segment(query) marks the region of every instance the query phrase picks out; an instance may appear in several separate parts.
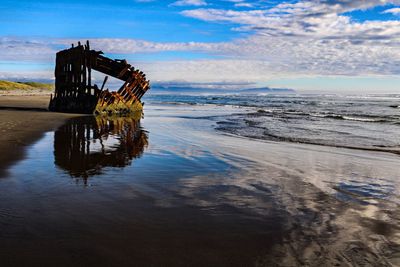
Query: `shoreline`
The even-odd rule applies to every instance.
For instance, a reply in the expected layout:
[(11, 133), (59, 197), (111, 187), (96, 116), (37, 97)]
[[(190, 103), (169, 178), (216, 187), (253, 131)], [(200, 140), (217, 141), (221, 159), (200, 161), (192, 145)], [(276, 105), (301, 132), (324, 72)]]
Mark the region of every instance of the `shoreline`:
[(1, 131), (0, 140), (0, 151), (4, 151), (0, 155), (0, 178), (6, 176), (9, 168), (16, 162), (25, 157), (25, 149), (37, 141), (43, 136), (45, 132), (55, 129), (64, 123), (67, 119), (78, 116), (78, 114), (71, 114), (55, 113), (46, 111), (48, 103), (48, 95), (20, 95), (16, 96), (6, 95), (0, 95), (0, 127)]
[[(9, 167), (15, 162), (24, 158), (25, 148), (37, 141), (47, 132), (57, 128), (71, 118), (84, 115), (82, 114), (59, 113), (47, 111), (50, 94), (44, 94), (39, 91), (35, 91), (34, 94), (24, 94), (24, 92), (18, 92), (14, 94), (0, 94), (0, 127), (1, 131), (0, 140), (0, 151), (8, 151), (8, 153), (0, 153), (0, 178), (5, 176)], [(318, 143), (296, 142), (289, 142), (283, 141), (283, 143), (294, 144), (298, 144), (345, 149), (356, 150), (368, 152), (388, 153), (395, 155), (399, 155), (399, 151), (393, 151), (382, 148), (373, 149), (341, 146), (323, 145)], [(215, 129), (223, 134), (238, 138), (243, 138), (251, 140), (264, 142), (269, 140), (238, 135), (227, 131)], [(280, 144), (282, 141), (278, 141)]]
[(349, 146), (341, 145), (325, 144), (314, 142), (295, 141), (283, 140), (272, 140), (263, 138), (251, 137), (243, 135), (239, 135), (228, 131), (216, 129), (219, 131), (223, 134), (234, 137), (263, 142), (282, 143), (291, 144), (295, 144), (308, 145), (322, 147), (351, 150), (370, 152), (387, 153), (399, 156), (400, 154), (400, 149), (396, 150), (387, 149), (378, 147), (374, 148), (364, 147)]
[[(0, 139), (0, 151), (8, 151), (8, 153), (0, 153), (0, 178), (5, 176), (9, 167), (15, 162), (24, 158), (25, 148), (31, 145), (37, 141), (47, 132), (57, 128), (71, 118), (79, 116), (83, 116), (83, 114), (76, 114), (49, 112), (47, 109), (50, 94), (38, 90), (31, 94), (27, 94), (23, 92), (18, 92), (11, 94), (4, 94), (0, 93), (0, 128), (1, 132)], [(368, 148), (345, 146), (325, 145), (317, 143), (299, 142), (277, 141), (238, 135), (228, 131), (216, 129), (222, 134), (238, 138), (243, 138), (254, 141), (280, 143), (309, 145), (330, 148), (355, 150), (369, 152), (387, 153), (399, 156), (400, 152), (382, 148), (378, 148), (372, 149)]]
[[(206, 118), (197, 118), (198, 114), (225, 114), (232, 110), (182, 106), (174, 107), (149, 105), (141, 125), (146, 133), (145, 152), (119, 165), (112, 160), (109, 165), (105, 164), (109, 156), (96, 154), (97, 136), (90, 139), (89, 149), (77, 149), (71, 143), (82, 144), (81, 140), (88, 140), (82, 130), (89, 124), (80, 124), (79, 119), (72, 125), (84, 127), (60, 127), (55, 134), (43, 133), (75, 115), (71, 114), (2, 110), (0, 116), (10, 113), (28, 126), (17, 125), (9, 132), (19, 134), (19, 130), (33, 138), (22, 159), (8, 169), (9, 179), (0, 179), (3, 190), (0, 221), (5, 237), (1, 245), (1, 256), (9, 266), (36, 264), (42, 266), (120, 266), (128, 262), (141, 266), (194, 266), (217, 265), (221, 266), (276, 265), (292, 266), (301, 263), (312, 266), (331, 265), (364, 265), (395, 266), (400, 260), (397, 253), (400, 242), (397, 234), (399, 217), (397, 174), (400, 160), (396, 155), (284, 142), (268, 142), (228, 135), (213, 129), (214, 122)], [(103, 147), (114, 147), (112, 158), (126, 159), (126, 150), (115, 148), (115, 142), (124, 136), (106, 134)], [(28, 134), (29, 125), (37, 126), (27, 114), (33, 116), (41, 126), (37, 129), (38, 135)], [(42, 108), (46, 101), (39, 97), (24, 106)], [(71, 171), (93, 170), (94, 165), (98, 172), (71, 175)], [(84, 250), (87, 254), (82, 257), (76, 257), (75, 250)], [(76, 153), (88, 156), (89, 161), (83, 161)], [(134, 146), (138, 150), (144, 143), (137, 142)]]

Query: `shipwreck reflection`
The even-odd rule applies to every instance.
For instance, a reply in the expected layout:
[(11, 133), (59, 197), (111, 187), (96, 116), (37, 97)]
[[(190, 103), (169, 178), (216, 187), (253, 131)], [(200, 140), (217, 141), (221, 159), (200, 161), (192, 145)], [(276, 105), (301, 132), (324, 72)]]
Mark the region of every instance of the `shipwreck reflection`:
[(140, 157), (143, 153), (148, 144), (148, 137), (147, 132), (140, 127), (140, 117), (99, 117), (87, 116), (72, 119), (56, 131), (54, 137), (54, 148), (55, 164), (68, 172), (71, 176), (85, 178), (101, 173), (104, 167), (124, 167), (130, 165), (133, 159)]

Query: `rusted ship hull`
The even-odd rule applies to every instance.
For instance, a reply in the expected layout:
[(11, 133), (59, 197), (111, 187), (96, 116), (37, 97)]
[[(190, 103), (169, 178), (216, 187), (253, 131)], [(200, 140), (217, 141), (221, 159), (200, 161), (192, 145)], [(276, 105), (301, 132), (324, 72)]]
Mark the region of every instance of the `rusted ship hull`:
[[(90, 114), (119, 114), (124, 115), (142, 111), (143, 107), (141, 100), (142, 96), (150, 89), (150, 83), (146, 78), (144, 73), (136, 69), (124, 60), (113, 60), (103, 56), (101, 51), (90, 50), (89, 41), (84, 45), (78, 44), (78, 46), (58, 52), (56, 56), (55, 79), (55, 92), (50, 101), (49, 108), (50, 111)], [(92, 69), (123, 81), (125, 82), (116, 93), (103, 88), (109, 76), (106, 76), (100, 89), (96, 84), (92, 84)]]

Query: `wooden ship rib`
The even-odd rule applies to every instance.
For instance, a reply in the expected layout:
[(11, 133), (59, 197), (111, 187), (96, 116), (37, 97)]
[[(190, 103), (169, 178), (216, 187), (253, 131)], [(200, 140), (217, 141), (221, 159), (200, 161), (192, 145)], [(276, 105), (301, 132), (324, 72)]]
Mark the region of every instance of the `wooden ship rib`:
[[(56, 54), (55, 81), (55, 93), (51, 97), (49, 105), (49, 111), (91, 114), (118, 114), (125, 115), (143, 110), (142, 96), (150, 89), (150, 83), (146, 78), (145, 74), (132, 66), (125, 60), (113, 60), (102, 55), (102, 51), (91, 50), (89, 44), (88, 40), (84, 46), (79, 42), (77, 46), (72, 45), (72, 47), (68, 49), (60, 51)], [(105, 77), (100, 89), (97, 84), (92, 84), (92, 70), (94, 70), (124, 81), (123, 85), (115, 92), (104, 89), (108, 76)]]

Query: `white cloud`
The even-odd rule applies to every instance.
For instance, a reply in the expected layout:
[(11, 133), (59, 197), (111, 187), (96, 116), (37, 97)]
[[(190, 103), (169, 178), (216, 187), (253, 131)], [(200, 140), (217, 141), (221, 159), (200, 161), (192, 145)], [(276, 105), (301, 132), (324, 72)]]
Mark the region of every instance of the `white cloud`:
[(171, 5), (176, 6), (205, 6), (208, 4), (203, 0), (180, 0), (171, 4)]
[(237, 3), (233, 6), (238, 7), (243, 7), (252, 8), (253, 6), (253, 4), (249, 3), (239, 2), (241, 3)]
[[(262, 82), (279, 77), (313, 76), (336, 76), (400, 75), (400, 20), (356, 22), (343, 13), (390, 3), (398, 4), (398, 1), (370, 0), (321, 0), (279, 4), (269, 9), (243, 10), (244, 11), (203, 8), (182, 11), (183, 15), (211, 22), (227, 22), (240, 25), (233, 30), (242, 31), (250, 31), (252, 35), (225, 42), (151, 42), (146, 40), (105, 38), (91, 39), (91, 47), (108, 53), (127, 54), (150, 53), (174, 51), (183, 52), (195, 52), (216, 55), (216, 59), (131, 62), (147, 73), (151, 80), (167, 81), (183, 79), (195, 82), (209, 81), (214, 82), (223, 80), (228, 81)], [(78, 41), (73, 39), (29, 40), (18, 38), (0, 38), (0, 60), (31, 60), (52, 62), (56, 51)], [(245, 4), (251, 1), (229, 0), (234, 4)], [(392, 14), (393, 8), (383, 12)]]
[[(286, 36), (274, 37), (255, 35), (244, 39), (238, 39), (231, 42), (209, 43), (198, 43), (194, 42), (182, 43), (159, 43), (130, 39), (91, 39), (91, 47), (108, 53), (127, 54), (161, 52), (165, 51), (200, 52), (222, 56), (220, 59), (200, 60), (184, 60), (169, 62), (142, 62), (133, 64), (145, 65), (151, 73), (149, 77), (153, 76), (157, 79), (177, 79), (185, 77), (199, 81), (203, 78), (205, 81), (222, 79), (226, 80), (239, 78), (254, 81), (262, 81), (278, 75), (285, 75), (289, 76), (304, 75), (400, 75), (400, 46), (392, 40), (362, 40), (361, 42), (348, 39), (295, 38)], [(54, 60), (56, 48), (62, 46), (67, 47), (78, 40), (55, 39), (45, 43), (36, 43), (30, 46), (25, 46), (25, 40), (13, 40), (9, 39), (7, 43), (13, 43), (12, 47), (4, 43), (0, 43), (0, 47), (7, 47), (0, 56), (0, 60), (46, 60), (50, 62)]]
[(57, 50), (47, 41), (39, 39), (30, 39), (20, 38), (0, 37), (0, 51), (2, 51), (0, 54), (0, 60), (7, 60), (14, 61), (12, 60), (21, 61), (47, 61), (51, 58), (48, 56), (54, 57)]
[(7, 71), (1, 71), (0, 69), (0, 80), (25, 81), (23, 80), (30, 81), (35, 81), (52, 82), (54, 79), (54, 71), (48, 70), (50, 71), (11, 71), (13, 72)]
[(390, 8), (392, 9), (388, 9), (382, 12), (383, 14), (387, 14), (400, 15), (400, 8)]
[(187, 10), (182, 12), (183, 15), (211, 22), (227, 22), (242, 25), (234, 30), (251, 31), (270, 36), (296, 36), (318, 38), (339, 38), (368, 39), (392, 39), (400, 36), (400, 21), (368, 21), (361, 23), (353, 22), (349, 16), (345, 16), (340, 14), (358, 8), (372, 7), (374, 2), (389, 2), (383, 1), (353, 1), (350, 3), (335, 4), (335, 5), (310, 1), (291, 4), (280, 4), (270, 9), (262, 10), (237, 11), (233, 10), (213, 9), (203, 9)]

